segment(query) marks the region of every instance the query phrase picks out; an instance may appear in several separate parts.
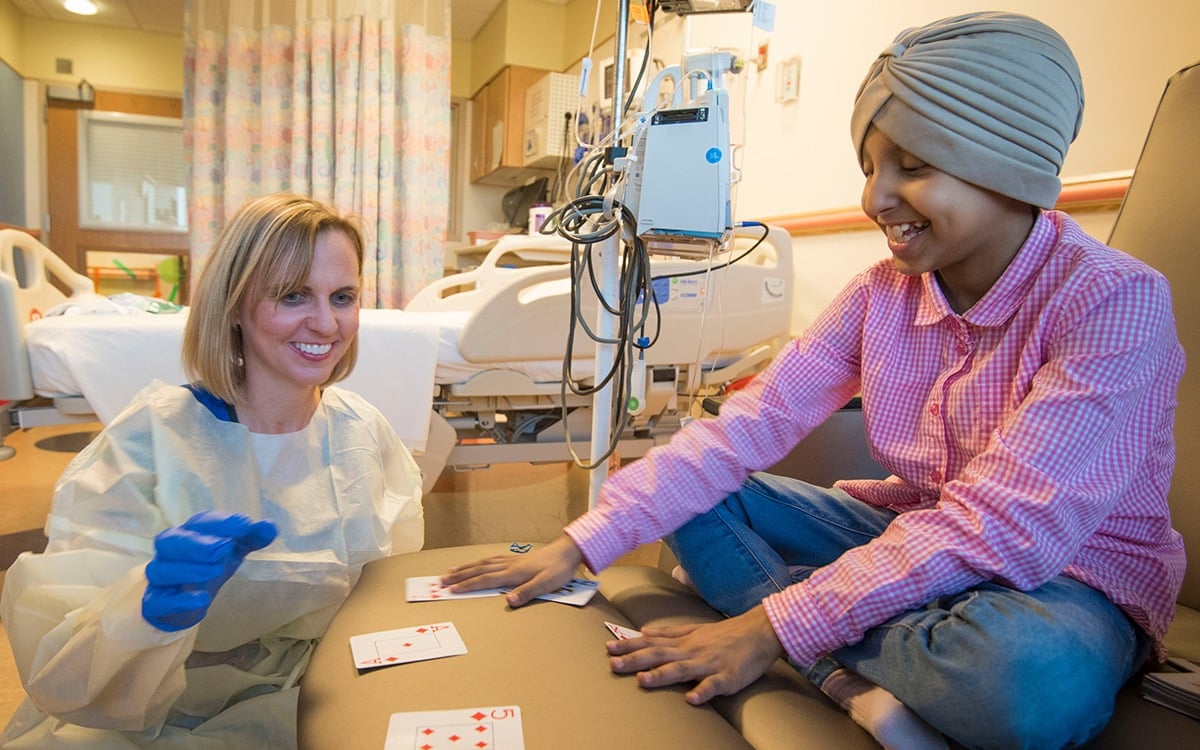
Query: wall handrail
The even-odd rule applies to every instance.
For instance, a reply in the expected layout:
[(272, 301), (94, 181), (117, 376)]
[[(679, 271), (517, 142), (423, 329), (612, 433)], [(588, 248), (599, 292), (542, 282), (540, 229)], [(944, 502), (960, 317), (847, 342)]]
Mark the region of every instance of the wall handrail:
[[(870, 229), (876, 225), (857, 207), (844, 207), (804, 213), (782, 215), (758, 219), (765, 224), (781, 226), (794, 236), (822, 234)], [(1120, 206), (1130, 182), (1130, 177), (1101, 178), (1083, 179), (1064, 184), (1056, 208), (1070, 213), (1090, 211), (1116, 210)]]

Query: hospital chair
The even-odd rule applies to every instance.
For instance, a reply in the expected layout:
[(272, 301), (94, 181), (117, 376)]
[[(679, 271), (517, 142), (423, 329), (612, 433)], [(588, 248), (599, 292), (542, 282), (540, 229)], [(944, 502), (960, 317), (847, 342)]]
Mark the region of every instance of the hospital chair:
[[(1200, 200), (1200, 67), (1200, 61), (1177, 72), (1167, 83), (1129, 187), (1108, 242), (1161, 271), (1170, 281), (1179, 336), (1188, 361), (1179, 389), (1175, 423), (1176, 463), (1169, 499), (1174, 527), (1184, 536), (1188, 562), (1174, 622), (1165, 641), (1171, 656), (1200, 663), (1200, 464), (1196, 460), (1200, 447), (1200, 324), (1200, 275), (1195, 271), (1200, 245), (1194, 224)], [(1122, 692), (1113, 721), (1093, 746), (1107, 750), (1134, 748), (1200, 747), (1200, 723), (1142, 700), (1140, 680), (1135, 680)]]

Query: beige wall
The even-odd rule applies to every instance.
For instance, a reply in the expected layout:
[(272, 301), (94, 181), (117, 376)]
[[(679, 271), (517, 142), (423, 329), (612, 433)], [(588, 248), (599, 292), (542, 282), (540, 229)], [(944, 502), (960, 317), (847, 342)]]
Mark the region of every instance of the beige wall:
[(596, 15), (596, 0), (572, 0), (566, 7), (566, 24), (563, 35), (567, 64), (574, 65), (586, 54), (592, 39), (593, 26), (596, 28), (595, 42), (599, 44), (615, 35), (617, 7), (617, 0), (600, 0), (600, 8), (598, 22)]
[(19, 73), (21, 72), (20, 65), (24, 50), (20, 29), (22, 16), (8, 0), (0, 0), (0, 59)]
[(472, 45), (469, 41), (451, 40), (451, 97), (456, 98), (469, 98), (474, 92), (471, 83), (471, 73)]
[[(24, 17), (6, 0), (0, 0), (0, 56), (26, 78), (54, 84), (76, 84), (83, 78), (97, 88), (171, 95), (180, 95), (183, 85), (183, 39), (177, 35), (112, 28), (97, 29), (88, 26)], [(69, 75), (55, 73), (58, 57), (73, 60), (73, 72)]]
[[(568, 27), (570, 7), (589, 3), (595, 8), (593, 0), (574, 0), (569, 6), (537, 0), (504, 0), (469, 45), (469, 56), (467, 60), (454, 58), (452, 62), (452, 77), (461, 82), (466, 81), (466, 88), (452, 88), (452, 95), (468, 97), (472, 96), (505, 66), (514, 65), (558, 71), (564, 70), (573, 59), (568, 52), (567, 41), (570, 36), (565, 31)], [(465, 75), (462, 68), (469, 68)]]
[[(183, 88), (183, 45), (181, 36), (161, 33), (111, 28), (97, 32), (80, 25), (28, 18), (24, 24), (25, 50), (22, 73), (27, 77), (55, 83), (77, 83), (82, 77), (98, 88), (180, 95)], [(73, 73), (67, 76), (55, 73), (56, 58), (73, 59)]]

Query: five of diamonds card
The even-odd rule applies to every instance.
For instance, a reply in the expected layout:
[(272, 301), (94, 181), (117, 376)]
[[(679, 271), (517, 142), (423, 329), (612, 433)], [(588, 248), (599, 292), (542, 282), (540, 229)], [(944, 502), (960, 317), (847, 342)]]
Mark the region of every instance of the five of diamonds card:
[(525, 750), (520, 710), (516, 705), (436, 711), (403, 712), (391, 714), (384, 750), (440, 750), (444, 748), (460, 748), (476, 750)]
[(360, 671), (398, 664), (464, 654), (468, 652), (461, 637), (453, 623), (444, 622), (352, 636), (349, 641), (355, 666)]

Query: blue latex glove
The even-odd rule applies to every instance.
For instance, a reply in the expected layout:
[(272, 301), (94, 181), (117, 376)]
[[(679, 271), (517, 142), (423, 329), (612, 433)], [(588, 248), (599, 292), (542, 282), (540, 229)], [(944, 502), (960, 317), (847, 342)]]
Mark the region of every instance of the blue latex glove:
[(233, 575), (248, 553), (269, 545), (277, 535), (275, 524), (268, 520), (251, 521), (246, 515), (207, 511), (193, 516), (183, 524), (163, 531), (155, 539), (155, 556), (146, 567), (148, 585), (142, 601), (142, 613), (147, 622), (164, 631), (177, 631), (193, 626), (202, 620), (221, 586)]

